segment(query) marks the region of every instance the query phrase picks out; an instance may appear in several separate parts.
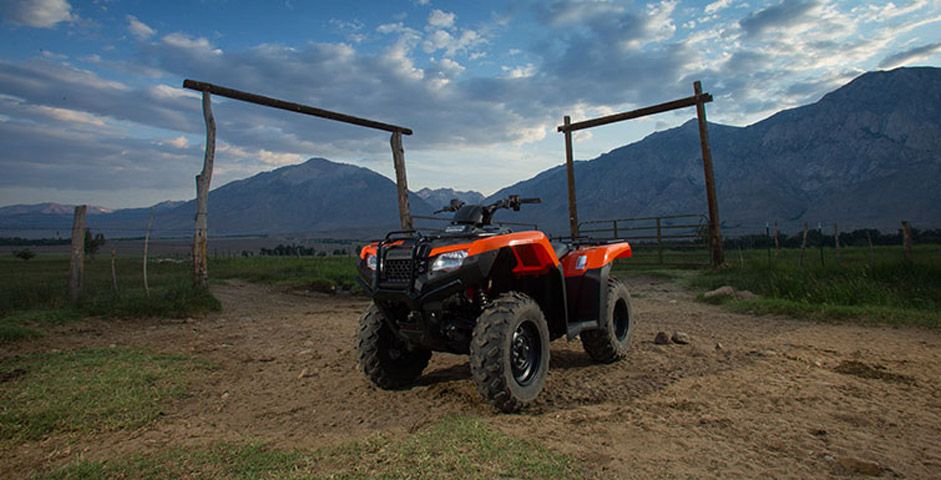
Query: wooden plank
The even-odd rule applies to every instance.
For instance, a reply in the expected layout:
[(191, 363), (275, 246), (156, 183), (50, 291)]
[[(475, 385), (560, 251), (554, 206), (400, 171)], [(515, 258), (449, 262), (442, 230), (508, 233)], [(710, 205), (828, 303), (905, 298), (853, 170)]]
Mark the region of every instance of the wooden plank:
[(247, 102), (337, 121), (391, 132), (399, 132), (406, 135), (410, 135), (414, 132), (408, 128), (385, 123), (328, 110), (251, 93), (203, 82), (186, 79), (183, 84), (184, 88), (205, 92)]
[(402, 140), (402, 132), (394, 131), (391, 136), (390, 143), (392, 151), (397, 188), (397, 192), (401, 230), (413, 230), (413, 223), (410, 211), (406, 170), (404, 156), (404, 148)]
[(68, 288), (70, 301), (75, 304), (80, 299), (84, 278), (84, 245), (86, 226), (87, 205), (80, 205), (75, 207), (74, 214), (71, 238), (71, 253)]
[[(573, 147), (572, 130), (568, 128), (564, 131), (567, 180), (569, 211), (570, 232), (573, 239), (578, 237), (578, 226), (576, 196), (574, 170)], [(571, 117), (566, 115), (564, 118), (564, 126), (571, 126)]]
[(711, 102), (714, 100), (711, 94), (698, 92), (695, 96), (689, 97), (631, 111), (619, 113), (573, 123), (564, 124), (557, 127), (557, 132), (570, 132), (609, 124), (679, 109)]
[(195, 220), (195, 228), (193, 244), (193, 260), (194, 264), (193, 279), (194, 285), (204, 288), (208, 287), (207, 217), (208, 205), (208, 198), (211, 182), (214, 158), (216, 129), (211, 107), (211, 96), (209, 91), (203, 91), (202, 96), (203, 113), (207, 132), (204, 161), (201, 173), (196, 176), (197, 198), (197, 208)]
[(704, 101), (698, 101), (704, 97), (700, 81), (694, 81), (694, 98), (698, 100), (695, 103), (697, 114), (704, 170), (707, 199), (709, 211), (709, 220), (710, 244), (712, 251), (712, 261), (713, 267), (720, 267), (724, 262), (723, 248), (720, 227), (720, 223), (716, 193), (712, 159), (709, 142), (707, 122)]

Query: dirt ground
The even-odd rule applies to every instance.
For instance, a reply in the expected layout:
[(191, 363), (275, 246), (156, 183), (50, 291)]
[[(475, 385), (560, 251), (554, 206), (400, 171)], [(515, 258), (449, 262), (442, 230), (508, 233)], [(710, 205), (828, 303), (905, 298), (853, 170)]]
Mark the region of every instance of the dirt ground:
[[(629, 358), (613, 365), (593, 365), (576, 342), (554, 341), (548, 382), (537, 404), (520, 415), (498, 415), (477, 395), (464, 357), (436, 354), (417, 387), (396, 393), (377, 390), (356, 370), (355, 349), (356, 320), (368, 301), (357, 297), (290, 293), (254, 284), (232, 283), (214, 289), (224, 306), (223, 313), (189, 321), (85, 321), (38, 340), (8, 348), (4, 355), (88, 346), (120, 346), (194, 355), (219, 365), (191, 389), (192, 395), (169, 406), (161, 419), (141, 429), (102, 434), (78, 441), (56, 438), (28, 443), (2, 453), (0, 478), (18, 478), (25, 472), (57, 466), (79, 458), (102, 459), (174, 445), (205, 446), (221, 441), (259, 440), (285, 448), (312, 449), (384, 431), (393, 434), (410, 432), (451, 412), (485, 417), (492, 426), (516, 436), (528, 437), (586, 463), (597, 477), (608, 478), (812, 478), (874, 475), (892, 478), (941, 478), (941, 333), (918, 329), (824, 324), (726, 313), (720, 307), (695, 303), (692, 294), (663, 279), (635, 278), (626, 280), (634, 296), (635, 329)], [(654, 345), (656, 331), (685, 331), (693, 338), (690, 345)]]

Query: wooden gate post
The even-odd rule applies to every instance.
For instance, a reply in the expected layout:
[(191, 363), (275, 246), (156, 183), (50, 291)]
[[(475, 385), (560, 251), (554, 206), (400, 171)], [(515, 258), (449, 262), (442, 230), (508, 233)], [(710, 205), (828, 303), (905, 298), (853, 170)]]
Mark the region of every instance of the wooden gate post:
[(215, 124), (211, 107), (211, 94), (207, 91), (202, 91), (202, 98), (203, 113), (206, 126), (206, 141), (204, 161), (201, 173), (196, 176), (197, 198), (197, 209), (195, 219), (195, 228), (193, 244), (193, 260), (194, 264), (193, 279), (194, 286), (203, 287), (208, 287), (207, 231), (207, 221), (208, 197), (210, 188), (213, 166), (215, 146)]
[(76, 303), (80, 297), (83, 284), (84, 270), (84, 244), (86, 225), (86, 221), (87, 205), (80, 205), (75, 207), (71, 238), (71, 256), (69, 274), (69, 298), (72, 303)]
[(578, 224), (576, 198), (574, 170), (572, 131), (567, 128), (571, 123), (571, 117), (566, 115), (564, 118), (564, 124), (566, 128), (564, 132), (566, 164), (568, 196), (570, 229), (571, 236), (574, 240), (578, 235)]
[(397, 130), (392, 133), (390, 141), (392, 151), (398, 194), (398, 201), (401, 229), (408, 231), (413, 230), (413, 223), (410, 211), (406, 170), (404, 156), (404, 148), (402, 140), (402, 132)]
[(711, 152), (709, 144), (705, 104), (702, 100), (702, 89), (700, 81), (694, 81), (694, 92), (697, 99), (696, 106), (703, 162), (705, 178), (705, 182), (710, 221), (710, 240), (712, 251), (712, 262), (714, 267), (721, 266), (724, 262), (724, 258), (717, 201)]

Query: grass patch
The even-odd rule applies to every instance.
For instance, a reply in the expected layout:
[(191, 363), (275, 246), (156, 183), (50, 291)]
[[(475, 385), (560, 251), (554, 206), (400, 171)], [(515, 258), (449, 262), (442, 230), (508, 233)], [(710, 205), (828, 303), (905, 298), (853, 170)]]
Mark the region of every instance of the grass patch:
[(85, 284), (80, 301), (74, 305), (68, 302), (67, 295), (68, 256), (60, 255), (41, 255), (27, 262), (12, 258), (0, 257), (0, 342), (14, 341), (29, 337), (21, 334), (26, 330), (40, 333), (45, 326), (57, 325), (89, 316), (99, 316), (107, 318), (160, 317), (170, 318), (191, 316), (221, 309), (221, 304), (206, 289), (193, 289), (188, 265), (168, 263), (151, 263), (149, 267), (150, 294), (145, 293), (139, 257), (118, 257), (116, 266), (119, 290), (115, 292), (112, 287), (110, 260), (86, 260)]
[(6, 343), (41, 337), (42, 333), (33, 329), (22, 326), (21, 325), (0, 323), (0, 343)]
[(316, 290), (345, 289), (349, 290), (358, 287), (355, 280), (357, 275), (356, 259), (351, 257), (280, 257), (266, 256), (264, 257), (249, 257), (218, 259), (213, 262), (212, 275), (214, 279), (239, 279), (251, 282), (301, 288), (312, 288)]
[(512, 478), (581, 478), (573, 459), (526, 440), (515, 438), (490, 427), (481, 419), (463, 416), (449, 416), (408, 436), (382, 436), (310, 452), (276, 450), (258, 444), (242, 445), (222, 444), (205, 450), (170, 449), (152, 456), (139, 456), (107, 462), (78, 462), (40, 478), (55, 479), (99, 478), (163, 478), (198, 477), (240, 479), (273, 478), (338, 478), (342, 479), (401, 478), (417, 479), (440, 478), (467, 479)]
[(704, 271), (688, 280), (688, 284), (694, 288), (708, 291), (728, 284), (738, 290), (750, 290), (762, 298), (747, 300), (735, 300), (730, 297), (698, 298), (708, 303), (725, 304), (734, 311), (756, 314), (781, 314), (795, 317), (825, 320), (843, 320), (858, 319), (871, 322), (941, 327), (941, 257), (933, 256), (928, 248), (922, 248), (914, 263), (907, 263), (901, 260), (893, 249), (876, 249), (870, 257), (868, 249), (845, 249), (840, 264), (832, 260), (823, 264), (811, 261), (814, 257), (809, 257), (801, 268), (794, 252), (789, 252), (781, 259), (768, 261), (752, 252), (748, 258), (719, 271)]
[(184, 356), (151, 354), (121, 349), (83, 349), (78, 351), (17, 356), (0, 360), (0, 377), (10, 379), (0, 383), (0, 440), (17, 442), (40, 439), (53, 434), (72, 432), (97, 432), (139, 427), (157, 418), (166, 400), (184, 395), (188, 373), (198, 364)]
[(300, 453), (271, 449), (259, 444), (242, 445), (220, 444), (209, 449), (199, 450), (172, 448), (150, 456), (134, 455), (123, 460), (103, 462), (82, 461), (35, 478), (53, 480), (99, 479), (106, 478), (124, 479), (128, 478), (139, 479), (193, 478), (268, 479), (299, 478), (299, 469), (305, 464), (305, 457)]

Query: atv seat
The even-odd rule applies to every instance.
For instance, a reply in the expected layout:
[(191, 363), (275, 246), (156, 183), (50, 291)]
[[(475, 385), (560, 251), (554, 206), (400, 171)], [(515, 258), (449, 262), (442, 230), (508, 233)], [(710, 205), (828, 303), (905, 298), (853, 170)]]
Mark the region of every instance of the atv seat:
[(571, 245), (567, 243), (559, 242), (551, 242), (551, 245), (553, 248), (557, 258), (561, 260), (563, 257), (569, 253), (571, 249)]

